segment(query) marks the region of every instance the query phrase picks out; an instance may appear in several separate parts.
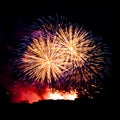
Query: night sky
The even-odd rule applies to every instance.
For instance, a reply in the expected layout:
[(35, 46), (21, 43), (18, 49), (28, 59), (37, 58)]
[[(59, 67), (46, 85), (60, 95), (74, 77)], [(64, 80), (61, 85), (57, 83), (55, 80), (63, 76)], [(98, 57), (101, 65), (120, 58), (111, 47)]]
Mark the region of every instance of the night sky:
[[(4, 104), (4, 105), (9, 103), (10, 101), (11, 95), (8, 88), (11, 86), (12, 82), (10, 81), (14, 81), (14, 77), (11, 69), (11, 65), (9, 61), (13, 56), (12, 51), (14, 47), (17, 43), (17, 38), (19, 38), (21, 34), (25, 34), (23, 32), (24, 28), (29, 26), (34, 21), (42, 16), (46, 16), (50, 15), (51, 16), (57, 14), (68, 17), (70, 20), (79, 24), (87, 27), (92, 31), (94, 36), (102, 37), (105, 42), (108, 46), (112, 54), (112, 41), (114, 38), (114, 20), (115, 22), (114, 13), (112, 8), (108, 3), (107, 5), (103, 3), (96, 2), (96, 4), (89, 5), (89, 2), (86, 6), (86, 3), (81, 3), (81, 4), (77, 2), (63, 3), (62, 1), (58, 2), (50, 2), (46, 1), (48, 2), (32, 3), (32, 5), (27, 4), (27, 5), (22, 4), (14, 6), (8, 7), (6, 11), (4, 9), (0, 8), (0, 14), (1, 12), (0, 19), (0, 101), (0, 105)], [(11, 105), (7, 111), (11, 110), (15, 111), (15, 109), (19, 108), (18, 112), (23, 110), (22, 107), (27, 111), (28, 107), (29, 108), (33, 111), (35, 110), (39, 110), (38, 106), (42, 107), (45, 111), (49, 109), (50, 110), (57, 109), (55, 108), (62, 110), (63, 108), (60, 106), (64, 105), (64, 110), (65, 112), (69, 109), (78, 109), (77, 111), (78, 113), (79, 109), (85, 111), (89, 112), (90, 110), (94, 111), (98, 110), (99, 112), (102, 111), (98, 109), (100, 109), (107, 110), (109, 105), (108, 101), (111, 97), (111, 90), (112, 72), (112, 68), (111, 66), (110, 75), (106, 80), (105, 83), (105, 89), (103, 93), (99, 95), (97, 99), (97, 103), (92, 106), (93, 105), (88, 103), (92, 101), (83, 100), (77, 101), (76, 100), (75, 106), (73, 103), (56, 101), (56, 103), (50, 102), (52, 101), (46, 102), (46, 101), (40, 104), (36, 104), (30, 108), (29, 106), (25, 106), (23, 105), (20, 109), (19, 107), (21, 106), (13, 106)], [(44, 108), (44, 107), (46, 103), (49, 108)], [(50, 108), (51, 106), (54, 108)], [(57, 106), (58, 104), (58, 107), (54, 107)], [(78, 107), (83, 106), (80, 108)]]

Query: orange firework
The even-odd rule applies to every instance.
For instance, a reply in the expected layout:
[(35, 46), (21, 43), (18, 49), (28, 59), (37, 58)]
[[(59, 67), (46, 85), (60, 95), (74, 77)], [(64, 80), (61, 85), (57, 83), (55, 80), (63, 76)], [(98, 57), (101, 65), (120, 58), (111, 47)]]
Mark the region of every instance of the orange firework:
[(61, 22), (59, 24), (59, 20), (54, 20), (50, 23), (43, 20), (40, 21), (40, 27), (37, 23), (36, 29), (33, 29), (30, 33), (30, 34), (25, 36), (22, 43), (21, 42), (21, 47), (17, 49), (17, 51), (20, 55), (19, 56), (15, 61), (15, 65), (17, 65), (17, 69), (22, 77), (20, 78), (28, 82), (32, 80), (33, 82), (38, 83), (41, 87), (43, 83), (48, 84), (50, 88), (54, 88), (56, 89), (70, 91), (69, 88), (71, 88), (74, 90), (80, 90), (80, 92), (89, 94), (88, 90), (89, 91), (97, 88), (100, 83), (99, 79), (100, 80), (103, 79), (105, 74), (109, 72), (109, 68), (108, 64), (111, 64), (110, 59), (110, 53), (106, 44), (102, 44), (101, 39), (95, 38), (93, 37), (90, 32), (82, 28), (83, 27), (76, 26), (73, 24), (65, 24)]
[(54, 80), (59, 79), (57, 78), (61, 76), (63, 70), (66, 70), (64, 59), (61, 57), (62, 55), (61, 49), (58, 47), (57, 43), (53, 38), (53, 40), (51, 43), (49, 36), (45, 41), (45, 39), (41, 37), (38, 39), (33, 38), (33, 42), (29, 45), (27, 46), (27, 50), (23, 55), (21, 59), (22, 65), (19, 67), (23, 69), (23, 73), (29, 77), (29, 79), (33, 79), (37, 81), (42, 81), (43, 83), (46, 79), (48, 83), (51, 82), (52, 77)]
[(81, 29), (76, 28), (74, 29), (72, 25), (67, 28), (65, 29), (60, 28), (56, 33), (57, 35), (57, 40), (59, 41), (59, 45), (60, 45), (62, 49), (63, 55), (62, 55), (66, 62), (71, 63), (72, 66), (74, 63), (74, 67), (79, 67), (77, 66), (82, 67), (84, 65), (86, 60), (90, 57), (87, 53), (92, 49), (93, 49), (93, 46), (90, 46), (91, 40), (89, 37), (89, 33)]

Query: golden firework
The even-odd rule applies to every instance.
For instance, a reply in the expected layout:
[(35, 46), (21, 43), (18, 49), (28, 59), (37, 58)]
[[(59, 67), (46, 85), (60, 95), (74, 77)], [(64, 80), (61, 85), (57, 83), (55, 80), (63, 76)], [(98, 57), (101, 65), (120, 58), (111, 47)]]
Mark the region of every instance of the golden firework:
[(50, 37), (47, 37), (46, 41), (45, 39), (41, 37), (38, 39), (33, 38), (33, 42), (29, 45), (28, 44), (27, 50), (23, 55), (21, 62), (23, 63), (21, 67), (23, 71), (30, 79), (34, 79), (42, 82), (46, 80), (47, 82), (51, 82), (52, 77), (55, 80), (59, 77), (61, 76), (63, 70), (65, 71), (66, 68), (64, 63), (65, 63), (63, 58), (62, 56), (61, 58), (62, 54), (60, 47), (56, 47), (58, 46), (56, 41), (55, 40), (56, 36), (53, 40), (54, 41), (50, 41)]
[(82, 67), (87, 59), (90, 57), (87, 53), (94, 47), (90, 46), (90, 38), (88, 38), (88, 34), (90, 33), (84, 31), (84, 30), (76, 28), (74, 29), (72, 25), (67, 28), (65, 29), (60, 28), (58, 31), (57, 33), (56, 31), (57, 38), (62, 49), (63, 55), (62, 55), (66, 62), (70, 63), (70, 64), (75, 66), (73, 67)]

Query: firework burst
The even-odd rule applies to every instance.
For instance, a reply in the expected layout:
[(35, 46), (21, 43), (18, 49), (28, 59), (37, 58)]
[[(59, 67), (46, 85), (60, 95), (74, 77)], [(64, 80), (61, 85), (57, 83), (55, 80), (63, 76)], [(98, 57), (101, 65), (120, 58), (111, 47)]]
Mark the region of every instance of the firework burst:
[(22, 79), (29, 82), (31, 81), (40, 83), (42, 86), (42, 83), (47, 83), (52, 88), (67, 90), (73, 89), (82, 91), (84, 93), (86, 92), (88, 95), (88, 91), (92, 88), (92, 91), (99, 84), (100, 86), (100, 78), (104, 79), (105, 74), (108, 73), (109, 69), (108, 64), (112, 64), (110, 63), (110, 59), (109, 57), (110, 53), (106, 44), (103, 44), (99, 38), (94, 38), (89, 31), (86, 30), (81, 27), (68, 23), (69, 24), (65, 24), (58, 20), (52, 19), (52, 21), (50, 17), (50, 21), (48, 20), (43, 20), (39, 19), (39, 23), (37, 25), (37, 23), (32, 26), (30, 30), (30, 34), (24, 37), (24, 38), (21, 45), (17, 51), (19, 55), (19, 56), (14, 62), (17, 67), (17, 71), (19, 72), (22, 77), (19, 77)]
[(64, 58), (66, 63), (68, 63), (67, 66), (69, 70), (68, 72), (64, 72), (63, 74), (64, 74), (57, 84), (57, 87), (61, 89), (66, 89), (66, 90), (72, 87), (74, 89), (79, 89), (84, 93), (90, 94), (89, 93), (90, 90), (95, 91), (95, 88), (97, 92), (98, 91), (97, 87), (98, 89), (101, 85), (102, 87), (102, 79), (104, 79), (105, 74), (108, 74), (109, 72), (110, 58), (110, 53), (106, 44), (104, 44), (100, 38), (95, 38), (87, 31), (82, 28), (75, 27), (71, 25), (70, 24), (67, 28), (66, 26), (64, 30), (62, 26), (56, 33), (57, 39), (59, 42), (59, 46), (61, 46), (63, 55), (62, 57)]
[(52, 78), (53, 79), (55, 80), (59, 78), (57, 77), (60, 77), (62, 73), (62, 71), (65, 71), (66, 69), (64, 60), (62, 56), (61, 50), (58, 46), (56, 41), (53, 38), (53, 41), (51, 42), (49, 37), (45, 39), (41, 37), (38, 39), (33, 38), (33, 42), (29, 45), (28, 44), (27, 49), (22, 56), (21, 60), (20, 58), (21, 63), (21, 67), (20, 65), (19, 67), (24, 74), (24, 75), (28, 77), (28, 79), (34, 79), (36, 81), (42, 81), (40, 82), (48, 81), (46, 82), (50, 83)]
[(89, 33), (83, 30), (82, 31), (82, 27), (80, 30), (77, 28), (74, 29), (72, 25), (69, 26), (69, 27), (64, 30), (65, 29), (60, 28), (56, 34), (57, 36), (58, 42), (59, 40), (59, 45), (60, 45), (63, 51), (63, 58), (64, 58), (66, 62), (70, 63), (75, 67), (82, 67), (86, 61), (90, 56), (88, 53), (91, 49), (93, 49), (94, 46), (90, 46), (91, 40), (91, 39), (88, 34), (89, 34)]

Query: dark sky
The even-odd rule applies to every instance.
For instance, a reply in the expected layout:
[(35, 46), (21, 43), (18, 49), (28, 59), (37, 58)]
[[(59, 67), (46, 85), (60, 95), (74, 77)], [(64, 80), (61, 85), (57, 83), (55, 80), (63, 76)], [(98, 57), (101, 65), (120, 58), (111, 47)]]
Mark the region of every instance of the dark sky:
[[(44, 16), (53, 15), (57, 13), (60, 15), (65, 16), (72, 20), (73, 21), (86, 26), (93, 32), (95, 36), (99, 36), (103, 38), (108, 45), (112, 53), (112, 42), (114, 38), (115, 29), (114, 27), (115, 19), (113, 7), (110, 6), (112, 5), (96, 2), (95, 4), (83, 3), (71, 1), (70, 3), (61, 1), (57, 2), (48, 2), (48, 1), (36, 3), (33, 1), (31, 6), (30, 3), (26, 4), (22, 3), (21, 2), (19, 6), (19, 2), (14, 5), (10, 6), (9, 7), (5, 9), (5, 7), (1, 8), (0, 9), (0, 59), (0, 94), (1, 94), (0, 98), (3, 98), (3, 95), (7, 100), (6, 89), (6, 83), (8, 87), (8, 85), (11, 83), (7, 82), (11, 79), (10, 76), (11, 72), (9, 67), (9, 63), (8, 60), (11, 59), (11, 54), (12, 48), (16, 43), (16, 34), (17, 34), (21, 33), (24, 28), (29, 26), (33, 21), (42, 16)], [(111, 82), (112, 78), (111, 78), (107, 86), (109, 90), (108, 90), (110, 93), (111, 86)], [(112, 75), (112, 71), (111, 69), (111, 73)], [(4, 94), (5, 91), (5, 96)]]

